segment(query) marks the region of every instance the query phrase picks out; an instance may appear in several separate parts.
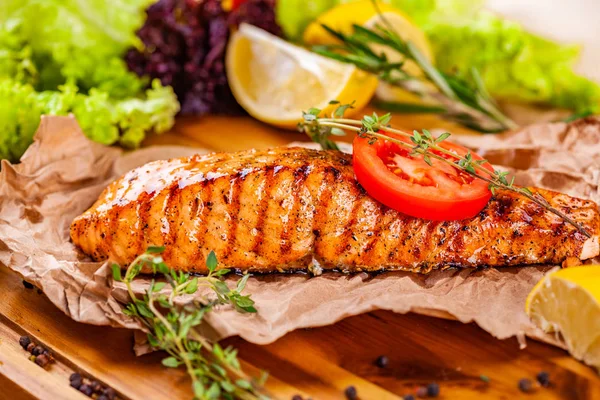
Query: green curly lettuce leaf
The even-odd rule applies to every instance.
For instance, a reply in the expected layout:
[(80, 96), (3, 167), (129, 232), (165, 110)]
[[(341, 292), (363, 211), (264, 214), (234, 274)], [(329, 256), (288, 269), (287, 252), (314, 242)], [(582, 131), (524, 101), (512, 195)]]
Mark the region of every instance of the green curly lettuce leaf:
[[(547, 104), (580, 112), (585, 111), (600, 112), (600, 85), (576, 74), (573, 67), (578, 58), (580, 50), (577, 46), (559, 44), (529, 33), (520, 25), (483, 10), (484, 0), (388, 0), (387, 2), (406, 13), (427, 35), (433, 48), (437, 67), (444, 72), (470, 79), (473, 66), (479, 70), (488, 90), (494, 97), (514, 101)], [(299, 41), (306, 26), (322, 13), (339, 4), (354, 0), (312, 0), (305, 2), (298, 0), (278, 0), (276, 12), (279, 23), (288, 37)]]
[(122, 57), (128, 48), (140, 45), (134, 32), (144, 21), (144, 8), (154, 0), (117, 0), (110, 2), (102, 0), (30, 0), (26, 2), (19, 0), (4, 0), (0, 6), (0, 99), (1, 110), (0, 157), (16, 161), (29, 145), (42, 114), (63, 115), (73, 113), (89, 139), (108, 145), (116, 143), (129, 147), (138, 146), (148, 132), (162, 132), (172, 127), (179, 106), (171, 87), (164, 87), (157, 81), (151, 83), (129, 71)]
[(0, 159), (17, 160), (24, 152), (32, 141), (33, 135), (39, 123), (42, 112), (41, 104), (36, 99), (37, 94), (31, 86), (27, 84), (23, 84), (7, 79), (0, 79)]
[(56, 115), (67, 115), (73, 112), (83, 131), (90, 139), (107, 145), (118, 143), (126, 147), (137, 147), (149, 131), (160, 133), (169, 129), (173, 124), (173, 116), (180, 110), (175, 95), (171, 87), (163, 87), (158, 80), (152, 81), (152, 87), (146, 91), (143, 97), (130, 98), (122, 100), (111, 99), (107, 93), (92, 88), (88, 94), (78, 93), (78, 88), (73, 84), (60, 85), (58, 90), (50, 91), (36, 92), (30, 84), (23, 84), (11, 79), (0, 79), (0, 159), (18, 160), (31, 142), (40, 120), (41, 114)]
[[(55, 89), (58, 84), (71, 80), (83, 90), (88, 90), (104, 83), (107, 77), (118, 78), (123, 83), (115, 92), (109, 91), (109, 95), (122, 97), (133, 95), (139, 92), (140, 86), (135, 75), (129, 72), (123, 62), (117, 62), (128, 47), (140, 45), (134, 31), (143, 23), (144, 18), (143, 9), (153, 0), (119, 0), (108, 2), (101, 0), (29, 0), (25, 2), (18, 0), (4, 0), (0, 17), (0, 25), (11, 34), (13, 43), (18, 40), (29, 48), (32, 60), (40, 73), (37, 81), (32, 82), (38, 90)], [(130, 90), (123, 90), (126, 85), (134, 83)]]
[(477, 14), (477, 19), (459, 20), (433, 21), (423, 27), (429, 37), (433, 47), (437, 65), (442, 71), (454, 73), (468, 80), (473, 66), (479, 70), (488, 90), (494, 97), (514, 101), (547, 104), (580, 112), (585, 110), (596, 112), (600, 109), (600, 85), (576, 74), (573, 69), (581, 51), (578, 46), (558, 44), (527, 32), (521, 25), (501, 18), (484, 10)]

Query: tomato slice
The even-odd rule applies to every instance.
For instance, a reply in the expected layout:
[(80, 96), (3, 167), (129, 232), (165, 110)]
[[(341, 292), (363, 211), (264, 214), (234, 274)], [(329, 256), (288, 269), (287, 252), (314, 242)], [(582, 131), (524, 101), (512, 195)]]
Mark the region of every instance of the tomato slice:
[[(472, 218), (482, 210), (492, 197), (487, 183), (455, 168), (440, 160), (431, 158), (431, 166), (425, 162), (422, 155), (410, 156), (410, 149), (393, 142), (379, 139), (370, 145), (368, 138), (357, 137), (353, 140), (353, 161), (355, 174), (358, 181), (372, 197), (389, 207), (411, 216), (431, 220), (456, 220)], [(468, 153), (468, 148), (444, 140), (437, 145), (462, 156)], [(394, 138), (412, 144), (409, 138), (397, 134), (385, 133)], [(493, 173), (493, 168), (488, 162), (481, 165)], [(478, 154), (471, 153), (473, 160), (482, 160)], [(432, 151), (434, 153), (449, 159), (453, 157)]]

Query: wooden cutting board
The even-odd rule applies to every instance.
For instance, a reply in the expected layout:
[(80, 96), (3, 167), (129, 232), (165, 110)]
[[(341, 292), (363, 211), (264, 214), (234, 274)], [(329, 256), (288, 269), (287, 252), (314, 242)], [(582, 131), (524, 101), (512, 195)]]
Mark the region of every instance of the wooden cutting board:
[[(400, 315), (382, 310), (346, 319), (332, 326), (294, 331), (268, 346), (258, 346), (236, 338), (226, 340), (224, 344), (236, 346), (246, 369), (251, 373), (262, 369), (270, 372), (267, 388), (277, 399), (291, 399), (295, 394), (314, 399), (345, 399), (343, 392), (348, 385), (355, 386), (361, 400), (401, 399), (404, 394), (414, 393), (417, 386), (436, 381), (441, 387), (440, 399), (600, 399), (600, 379), (593, 370), (574, 360), (564, 351), (530, 340), (522, 351), (516, 339), (498, 341), (475, 325), (411, 314)], [(132, 350), (133, 335), (131, 331), (76, 323), (63, 314), (35, 289), (26, 289), (17, 275), (0, 266), (0, 365), (0, 399), (86, 399), (84, 395), (69, 386), (69, 376), (74, 370), (111, 386), (125, 399), (192, 399), (189, 381), (183, 371), (163, 368), (160, 363), (163, 353), (135, 357)], [(144, 145), (176, 144), (227, 151), (283, 145), (295, 140), (305, 140), (299, 133), (281, 131), (245, 117), (216, 117), (181, 119), (171, 133), (149, 138)], [(28, 355), (18, 344), (19, 337), (25, 333), (54, 352), (58, 362), (45, 370), (28, 360)], [(434, 116), (404, 115), (394, 117), (396, 125), (409, 130), (425, 127), (444, 127), (455, 133), (468, 131), (438, 121)], [(518, 380), (525, 377), (534, 380), (540, 370), (550, 372), (552, 384), (551, 388), (537, 388), (534, 393), (525, 395), (518, 390)], [(379, 355), (385, 355), (390, 359), (388, 368), (379, 368), (373, 364)], [(488, 384), (482, 376), (489, 378)]]

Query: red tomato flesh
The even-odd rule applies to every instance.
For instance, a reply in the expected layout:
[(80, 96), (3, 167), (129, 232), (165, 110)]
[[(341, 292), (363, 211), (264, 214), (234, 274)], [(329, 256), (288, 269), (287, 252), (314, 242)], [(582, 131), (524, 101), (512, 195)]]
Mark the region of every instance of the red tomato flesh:
[[(430, 158), (432, 166), (426, 163), (422, 155), (410, 156), (411, 150), (396, 143), (380, 139), (370, 144), (368, 138), (357, 137), (353, 140), (353, 162), (356, 178), (370, 196), (389, 207), (411, 216), (431, 220), (460, 220), (474, 217), (482, 210), (491, 198), (491, 193), (486, 182), (457, 169), (440, 160)], [(469, 150), (463, 146), (443, 140), (439, 146), (460, 156), (466, 155)], [(409, 138), (400, 135), (385, 133), (386, 135), (413, 145)], [(453, 161), (456, 159), (435, 150), (429, 150), (433, 153)], [(481, 165), (493, 173), (493, 167), (487, 162)], [(478, 154), (470, 153), (475, 161), (483, 159)]]

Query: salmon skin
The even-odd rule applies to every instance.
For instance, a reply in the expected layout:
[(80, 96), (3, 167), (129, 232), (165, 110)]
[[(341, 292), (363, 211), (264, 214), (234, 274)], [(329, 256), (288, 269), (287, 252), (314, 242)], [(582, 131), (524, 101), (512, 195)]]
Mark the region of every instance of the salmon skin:
[(215, 251), (221, 267), (257, 272), (289, 272), (307, 269), (317, 274), (323, 270), (335, 269), (347, 272), (362, 271), (401, 270), (425, 273), (446, 267), (513, 266), (533, 264), (559, 264), (568, 259), (585, 259), (597, 256), (600, 219), (596, 203), (541, 189), (532, 189), (585, 228), (593, 237), (588, 238), (560, 218), (527, 199), (508, 191), (499, 190), (486, 207), (472, 219), (457, 221), (430, 221), (407, 216), (383, 205), (371, 198), (357, 182), (354, 176), (351, 156), (340, 152), (283, 147), (279, 148), (207, 155), (152, 162), (129, 172), (106, 188), (94, 205), (71, 223), (72, 241), (94, 260), (111, 260), (123, 266), (127, 265), (150, 246), (165, 246), (163, 257), (168, 265), (177, 270), (206, 273), (205, 260), (210, 251)]

